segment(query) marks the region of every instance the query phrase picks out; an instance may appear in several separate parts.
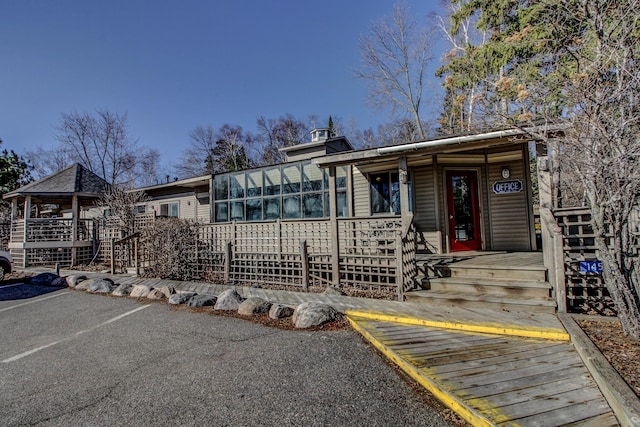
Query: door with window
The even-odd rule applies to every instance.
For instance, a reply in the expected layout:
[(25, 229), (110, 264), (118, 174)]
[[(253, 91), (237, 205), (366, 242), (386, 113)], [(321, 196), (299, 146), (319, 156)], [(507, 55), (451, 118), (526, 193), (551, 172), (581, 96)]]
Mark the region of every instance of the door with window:
[(472, 170), (466, 170), (454, 171), (446, 171), (447, 190), (449, 235), (450, 247), (451, 251), (480, 250), (482, 247), (482, 243), (480, 229), (480, 211), (478, 193), (478, 183), (477, 172)]

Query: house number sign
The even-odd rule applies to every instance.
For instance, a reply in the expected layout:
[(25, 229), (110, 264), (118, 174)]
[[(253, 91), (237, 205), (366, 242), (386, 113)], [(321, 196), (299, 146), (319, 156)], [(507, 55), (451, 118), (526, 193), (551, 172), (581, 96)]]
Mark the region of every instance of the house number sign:
[(522, 182), (517, 179), (512, 180), (496, 181), (493, 185), (493, 192), (497, 194), (504, 194), (517, 193), (522, 191), (523, 187)]

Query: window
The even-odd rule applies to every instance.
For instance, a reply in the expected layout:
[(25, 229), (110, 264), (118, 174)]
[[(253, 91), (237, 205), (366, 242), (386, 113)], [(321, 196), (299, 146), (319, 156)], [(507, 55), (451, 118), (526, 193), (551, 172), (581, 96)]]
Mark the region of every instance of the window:
[[(337, 200), (336, 199), (337, 207), (337, 217), (344, 217), (348, 216), (347, 197), (347, 166), (336, 167), (336, 178)], [(328, 188), (328, 184), (327, 182), (326, 188)], [(328, 204), (327, 207), (328, 210)]]
[(216, 202), (215, 205), (215, 221), (218, 222), (224, 222), (229, 221), (229, 213), (228, 202), (224, 201), (225, 202)]
[(262, 196), (262, 189), (263, 175), (262, 177), (263, 170), (258, 170), (256, 171), (250, 171), (246, 173), (247, 186), (247, 190), (246, 197), (258, 197)]
[(171, 202), (173, 203), (168, 203), (160, 204), (160, 216), (167, 217), (178, 217), (178, 211), (179, 203), (177, 202)]
[(228, 174), (220, 175), (215, 177), (214, 182), (214, 190), (215, 200), (228, 199), (229, 193)]
[(371, 213), (375, 214), (392, 213), (399, 214), (401, 210), (400, 204), (399, 177), (398, 172), (385, 172), (370, 175), (371, 191)]
[(146, 205), (136, 205), (138, 206), (134, 206), (134, 214), (144, 214), (146, 211)]
[(279, 195), (281, 191), (281, 175), (279, 167), (273, 167), (264, 170), (264, 195), (267, 196), (275, 195)]
[[(317, 166), (308, 161), (300, 161), (248, 171), (227, 173), (215, 176), (214, 181), (215, 206), (214, 213), (216, 222), (239, 221), (254, 221), (283, 219), (321, 218), (329, 216), (329, 187), (328, 171)], [(338, 216), (347, 216), (347, 167), (338, 167), (336, 180), (337, 190)]]
[(229, 199), (245, 198), (245, 172), (236, 173), (230, 174), (229, 179)]
[(295, 164), (290, 166), (283, 167), (282, 172), (282, 190), (284, 194), (299, 193), (301, 189), (301, 177), (299, 165)]

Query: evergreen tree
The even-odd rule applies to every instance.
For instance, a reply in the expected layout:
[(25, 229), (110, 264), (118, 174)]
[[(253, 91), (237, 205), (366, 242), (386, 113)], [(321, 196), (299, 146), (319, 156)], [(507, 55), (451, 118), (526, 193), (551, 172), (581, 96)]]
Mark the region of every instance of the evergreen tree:
[[(484, 88), (482, 104), (494, 124), (511, 124), (531, 132), (531, 136), (547, 142), (565, 169), (572, 169), (584, 192), (584, 198), (590, 209), (596, 245), (602, 262), (605, 282), (615, 303), (625, 333), (636, 338), (640, 338), (640, 260), (637, 254), (637, 240), (631, 215), (639, 209), (640, 191), (640, 57), (640, 0), (452, 0), (463, 5), (452, 17), (451, 33), (455, 35), (464, 19), (474, 18), (477, 28), (491, 35), (484, 43), (466, 49), (463, 56), (452, 58), (442, 69), (446, 84), (457, 90), (476, 85)], [(534, 131), (533, 125), (550, 122), (563, 126), (562, 139), (552, 139), (548, 133)]]

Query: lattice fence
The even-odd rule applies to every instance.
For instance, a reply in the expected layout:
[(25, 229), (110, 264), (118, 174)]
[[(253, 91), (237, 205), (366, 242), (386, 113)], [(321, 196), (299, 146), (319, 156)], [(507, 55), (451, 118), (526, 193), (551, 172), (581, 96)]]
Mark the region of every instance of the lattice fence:
[(570, 312), (583, 313), (593, 313), (610, 314), (614, 306), (601, 274), (591, 268), (599, 259), (599, 253), (595, 243), (594, 234), (590, 223), (591, 215), (587, 208), (577, 208), (573, 209), (559, 209), (554, 211), (554, 215), (563, 232), (564, 240), (564, 255), (567, 308)]
[[(189, 271), (190, 276), (202, 279), (249, 285), (272, 284), (304, 287), (311, 286), (328, 286), (334, 282), (333, 272), (335, 259), (331, 228), (333, 224), (328, 220), (278, 221), (265, 222), (210, 224), (198, 224), (197, 243), (191, 250), (198, 252), (186, 257), (195, 260)], [(337, 259), (341, 286), (365, 290), (382, 290), (394, 293), (398, 291), (398, 283), (412, 282), (415, 272), (415, 234), (413, 229), (404, 237), (399, 217), (374, 219), (340, 219), (337, 223), (339, 253)], [(400, 274), (398, 267), (401, 263), (404, 274)], [(140, 245), (139, 251), (144, 252), (144, 244)]]

